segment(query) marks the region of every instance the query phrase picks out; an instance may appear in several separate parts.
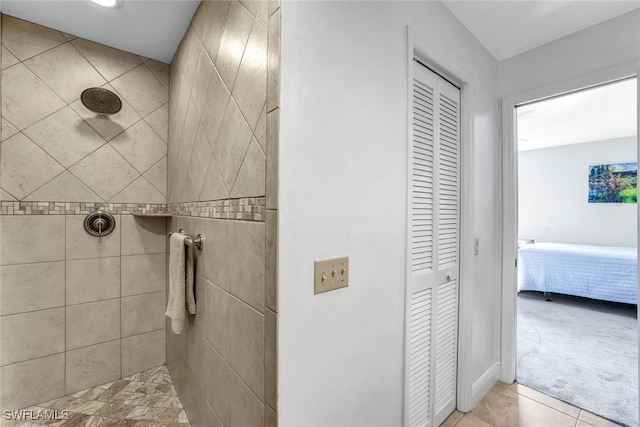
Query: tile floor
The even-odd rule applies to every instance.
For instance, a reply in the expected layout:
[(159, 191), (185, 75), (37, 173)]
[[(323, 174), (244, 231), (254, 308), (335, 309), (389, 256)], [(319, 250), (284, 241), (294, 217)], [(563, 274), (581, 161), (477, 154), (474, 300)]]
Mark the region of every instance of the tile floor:
[(36, 413), (51, 415), (56, 409), (60, 418), (64, 410), (68, 411), (68, 419), (57, 421), (50, 420), (6, 421), (3, 413), (0, 423), (1, 427), (32, 427), (44, 425), (59, 427), (191, 427), (180, 400), (177, 395), (165, 365), (112, 382), (101, 385), (28, 408), (34, 416), (28, 418), (36, 418)]
[(610, 427), (618, 425), (607, 420), (519, 384), (506, 384), (498, 382), (471, 412), (464, 414), (458, 411), (454, 411), (441, 426), (446, 427), (505, 427), (509, 426), (532, 427)]
[[(8, 421), (0, 418), (0, 427), (34, 427), (44, 425), (58, 427), (191, 427), (164, 365), (126, 378), (102, 385), (28, 408), (35, 412), (48, 410), (69, 411), (69, 419), (55, 422), (49, 421)], [(498, 383), (471, 412), (464, 414), (456, 410), (443, 422), (442, 427), (504, 427), (508, 426), (533, 427), (613, 427), (617, 424), (521, 385)]]

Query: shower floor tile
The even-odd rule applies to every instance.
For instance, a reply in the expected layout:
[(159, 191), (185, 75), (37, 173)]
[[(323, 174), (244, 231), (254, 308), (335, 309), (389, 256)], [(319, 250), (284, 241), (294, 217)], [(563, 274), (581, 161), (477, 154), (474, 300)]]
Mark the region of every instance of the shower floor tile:
[[(32, 412), (26, 414), (29, 421), (0, 421), (1, 427), (31, 427), (44, 425), (58, 427), (191, 427), (181, 402), (177, 395), (166, 367), (164, 365), (113, 382), (101, 385), (25, 409)], [(56, 420), (41, 418), (56, 416), (63, 418), (63, 411), (68, 411), (68, 418)]]

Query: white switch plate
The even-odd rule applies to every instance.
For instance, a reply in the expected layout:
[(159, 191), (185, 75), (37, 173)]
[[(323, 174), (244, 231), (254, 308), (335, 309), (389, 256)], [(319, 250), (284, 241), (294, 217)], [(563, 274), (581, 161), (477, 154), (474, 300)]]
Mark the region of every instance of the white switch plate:
[(347, 287), (349, 283), (349, 261), (348, 257), (343, 257), (318, 261), (314, 261), (314, 294), (317, 294), (345, 287)]

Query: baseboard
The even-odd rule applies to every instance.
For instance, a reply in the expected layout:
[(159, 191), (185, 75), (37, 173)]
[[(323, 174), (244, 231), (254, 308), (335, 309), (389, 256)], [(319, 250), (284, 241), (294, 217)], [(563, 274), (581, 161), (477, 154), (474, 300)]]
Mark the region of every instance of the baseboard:
[(500, 362), (495, 362), (488, 370), (484, 372), (481, 376), (472, 386), (472, 392), (471, 399), (474, 406), (487, 394), (499, 379), (501, 374), (501, 367)]

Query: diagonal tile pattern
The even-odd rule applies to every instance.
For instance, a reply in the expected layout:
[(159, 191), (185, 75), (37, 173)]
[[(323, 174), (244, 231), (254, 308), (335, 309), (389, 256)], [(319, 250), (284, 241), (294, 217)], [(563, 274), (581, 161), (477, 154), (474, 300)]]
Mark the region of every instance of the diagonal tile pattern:
[(2, 69), (4, 69), (16, 64), (20, 61), (3, 46), (1, 55), (2, 57)]
[[(271, 62), (270, 72), (278, 71), (276, 63), (267, 59), (279, 45), (270, 26), (280, 19), (279, 3), (265, 0), (203, 1), (200, 5), (171, 65), (168, 155), (168, 203), (184, 202), (199, 213), (209, 203), (232, 205), (250, 194), (268, 204), (267, 183), (277, 186), (276, 167), (278, 110), (277, 98), (267, 107), (267, 94), (276, 95), (267, 88), (267, 64)], [(195, 424), (218, 426), (277, 426), (277, 321), (275, 260), (277, 211), (266, 210), (266, 223), (250, 224), (239, 215), (232, 217), (233, 221), (188, 217), (179, 212), (171, 218), (170, 229), (204, 230), (205, 235), (216, 236), (200, 255), (196, 287), (197, 309), (181, 335), (167, 334), (167, 364), (187, 412)]]
[(18, 19), (6, 15), (2, 15), (2, 43), (18, 60), (23, 61), (61, 44), (68, 40), (59, 32), (46, 27), (34, 24)]
[(146, 65), (141, 65), (113, 81), (112, 84), (117, 91), (131, 104), (138, 114), (144, 117), (151, 113), (168, 101), (168, 91), (149, 69)]
[(2, 120), (2, 126), (1, 133), (2, 131), (1, 137), (2, 141), (3, 141), (14, 135), (19, 132), (17, 128), (14, 126), (7, 120), (3, 117)]
[(105, 141), (69, 107), (65, 107), (26, 129), (24, 134), (46, 152), (54, 158), (64, 167), (70, 167), (103, 145)]
[[(266, 154), (267, 45), (268, 47), (267, 1), (203, 1), (195, 16), (172, 63), (168, 166), (168, 202), (207, 201), (265, 195)], [(208, 148), (202, 144), (206, 139)]]
[(19, 63), (2, 71), (2, 116), (19, 129), (23, 130), (52, 113), (65, 106), (64, 102), (51, 90), (32, 72), (21, 63)]
[(81, 92), (88, 87), (98, 87), (106, 83), (106, 82), (88, 61), (69, 43), (65, 43), (40, 55), (33, 57), (23, 63), (59, 96), (67, 103), (72, 102), (80, 97)]
[(0, 161), (0, 180), (5, 190), (16, 198), (20, 200), (33, 191), (62, 172), (65, 169), (21, 133), (10, 138), (2, 143), (2, 155)]
[(51, 420), (3, 421), (1, 426), (30, 427), (43, 425), (61, 427), (119, 427), (124, 426), (147, 427), (190, 427), (189, 421), (174, 387), (166, 367), (164, 365), (116, 381), (104, 384), (28, 408), (35, 414), (39, 411), (50, 416), (57, 415), (58, 421)]
[[(104, 146), (85, 158), (70, 169), (70, 172), (84, 182), (101, 197), (105, 200), (109, 200), (125, 187), (132, 182), (138, 175), (135, 169), (120, 155), (109, 145)], [(102, 173), (95, 173), (100, 170)]]
[(76, 38), (71, 44), (87, 59), (106, 80), (110, 81), (124, 74), (142, 63), (139, 56), (80, 38)]
[[(110, 201), (115, 197), (138, 203), (166, 203), (166, 167), (157, 167), (167, 158), (169, 66), (22, 20), (2, 15), (2, 162), (0, 199), (5, 200), (55, 201), (66, 202)], [(89, 87), (104, 87), (119, 94), (123, 105), (121, 111), (113, 116), (98, 115), (85, 108), (79, 98), (82, 91)]]

